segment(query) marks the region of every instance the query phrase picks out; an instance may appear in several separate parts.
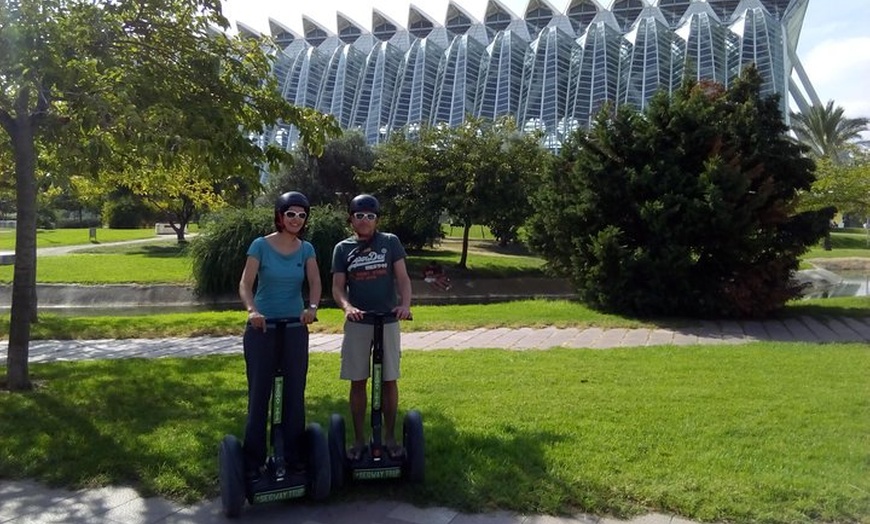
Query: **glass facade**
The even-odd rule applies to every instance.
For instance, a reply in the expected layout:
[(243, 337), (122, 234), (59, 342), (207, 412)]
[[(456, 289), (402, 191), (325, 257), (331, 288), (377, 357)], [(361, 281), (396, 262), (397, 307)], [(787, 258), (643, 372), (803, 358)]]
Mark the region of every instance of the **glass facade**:
[[(411, 5), (405, 27), (374, 9), (370, 32), (338, 13), (336, 35), (304, 16), (302, 36), (270, 19), (270, 30), (279, 50), (273, 70), (286, 100), (334, 115), (342, 128), (361, 130), (372, 145), (396, 132), (418, 129), (422, 125), (458, 125), (470, 115), (491, 118), (512, 114), (524, 130), (542, 130), (548, 147), (558, 148), (565, 134), (580, 126), (588, 126), (605, 103), (643, 108), (656, 92), (673, 92), (685, 77), (719, 82), (727, 86), (747, 65), (756, 64), (764, 79), (764, 94), (779, 94), (784, 117), (790, 92), (800, 104), (803, 100), (791, 71), (801, 69), (795, 50), (808, 0), (570, 0), (562, 13), (545, 0), (530, 0), (522, 16), (512, 13), (497, 0), (489, 0), (482, 22), (475, 19), (456, 1), (450, 1), (443, 24)], [(266, 135), (284, 147), (292, 148), (298, 136), (294, 129), (281, 127)], [(813, 89), (803, 77), (803, 87), (813, 97)]]

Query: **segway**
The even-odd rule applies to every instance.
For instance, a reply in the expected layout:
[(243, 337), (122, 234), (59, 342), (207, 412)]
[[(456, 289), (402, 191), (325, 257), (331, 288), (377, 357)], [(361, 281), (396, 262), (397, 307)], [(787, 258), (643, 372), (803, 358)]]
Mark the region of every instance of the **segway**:
[(266, 328), (276, 330), (275, 337), (276, 366), (270, 403), (269, 428), (271, 452), (267, 458), (264, 472), (256, 481), (245, 478), (242, 442), (233, 435), (225, 435), (219, 447), (219, 476), (222, 507), (224, 514), (231, 518), (238, 517), (246, 499), (251, 505), (255, 504), (300, 498), (306, 495), (315, 500), (322, 500), (329, 496), (331, 486), (329, 456), (327, 438), (319, 424), (310, 422), (306, 427), (304, 441), (305, 448), (300, 455), (306, 457), (304, 471), (289, 471), (285, 466), (284, 442), (282, 431), (283, 379), (279, 352), (283, 346), (285, 329), (289, 326), (299, 325), (298, 319), (266, 319)]
[(366, 312), (363, 317), (374, 321), (374, 331), (371, 347), (372, 384), (371, 389), (371, 409), (370, 413), (372, 434), (369, 444), (362, 451), (359, 460), (352, 460), (347, 456), (345, 446), (345, 420), (340, 414), (331, 414), (329, 430), (329, 452), (332, 471), (332, 490), (340, 489), (346, 480), (404, 479), (418, 484), (424, 480), (424, 437), (421, 413), (416, 410), (408, 411), (403, 420), (402, 443), (405, 451), (402, 457), (391, 457), (382, 441), (383, 339), (384, 320), (397, 318), (393, 312), (381, 313)]

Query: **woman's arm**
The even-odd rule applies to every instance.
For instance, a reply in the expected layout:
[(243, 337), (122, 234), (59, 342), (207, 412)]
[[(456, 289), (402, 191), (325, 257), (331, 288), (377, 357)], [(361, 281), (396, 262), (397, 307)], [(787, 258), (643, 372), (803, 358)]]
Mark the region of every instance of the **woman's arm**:
[(306, 261), (306, 275), (309, 289), (308, 306), (304, 309), (302, 317), (302, 323), (308, 324), (316, 320), (317, 309), (322, 295), (322, 284), (318, 265), (315, 257), (311, 256)]
[(248, 313), (248, 320), (253, 327), (265, 330), (265, 318), (257, 311), (254, 299), (253, 287), (259, 268), (259, 260), (248, 255), (239, 284), (239, 295), (243, 305)]

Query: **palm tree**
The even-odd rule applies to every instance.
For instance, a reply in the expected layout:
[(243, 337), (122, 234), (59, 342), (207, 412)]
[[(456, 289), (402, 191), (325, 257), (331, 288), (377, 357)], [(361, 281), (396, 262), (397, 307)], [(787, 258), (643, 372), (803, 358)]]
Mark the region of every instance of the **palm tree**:
[(831, 99), (826, 106), (814, 105), (805, 113), (791, 113), (792, 129), (800, 141), (809, 147), (812, 155), (818, 158), (829, 158), (836, 163), (840, 163), (846, 151), (849, 141), (859, 137), (862, 132), (867, 130), (868, 118), (846, 118), (842, 107), (838, 106), (834, 109), (834, 103)]

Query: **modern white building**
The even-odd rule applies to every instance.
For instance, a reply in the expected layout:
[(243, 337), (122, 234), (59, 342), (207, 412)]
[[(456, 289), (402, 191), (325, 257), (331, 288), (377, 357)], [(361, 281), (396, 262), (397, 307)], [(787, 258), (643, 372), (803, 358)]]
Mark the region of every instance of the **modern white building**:
[[(764, 93), (779, 93), (785, 118), (790, 95), (800, 110), (819, 101), (795, 53), (808, 0), (614, 0), (571, 0), (562, 12), (545, 0), (530, 0), (520, 17), (497, 0), (489, 0), (483, 20), (477, 21), (456, 1), (451, 0), (442, 24), (411, 4), (404, 26), (373, 9), (371, 31), (338, 12), (335, 34), (304, 15), (302, 36), (270, 18), (271, 35), (279, 48), (274, 72), (286, 100), (334, 115), (343, 129), (360, 129), (371, 144), (383, 141), (392, 132), (437, 124), (458, 125), (469, 115), (492, 118), (510, 114), (527, 129), (543, 129), (549, 146), (557, 149), (566, 133), (589, 124), (606, 101), (643, 108), (657, 91), (673, 92), (686, 77), (714, 80), (727, 86), (747, 65), (755, 63), (765, 80)], [(290, 149), (297, 139), (293, 128), (273, 129), (269, 138)], [(240, 32), (258, 36), (256, 32), (238, 23)]]

